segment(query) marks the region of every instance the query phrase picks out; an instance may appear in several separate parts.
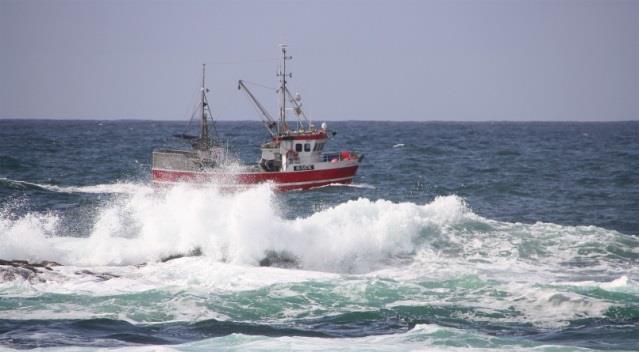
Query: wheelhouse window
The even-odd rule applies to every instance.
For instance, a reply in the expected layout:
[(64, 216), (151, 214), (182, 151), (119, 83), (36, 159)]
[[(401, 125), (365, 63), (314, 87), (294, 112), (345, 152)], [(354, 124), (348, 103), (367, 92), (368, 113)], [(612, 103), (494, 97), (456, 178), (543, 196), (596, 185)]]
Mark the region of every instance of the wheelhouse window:
[(301, 152), (302, 150), (302, 144), (298, 143), (295, 146), (296, 153), (297, 152)]
[(310, 152), (311, 150), (311, 144), (309, 143), (305, 143), (304, 146), (304, 151), (306, 152)]
[(319, 142), (317, 143), (316, 143), (313, 150), (316, 151), (321, 151), (323, 149), (324, 143)]

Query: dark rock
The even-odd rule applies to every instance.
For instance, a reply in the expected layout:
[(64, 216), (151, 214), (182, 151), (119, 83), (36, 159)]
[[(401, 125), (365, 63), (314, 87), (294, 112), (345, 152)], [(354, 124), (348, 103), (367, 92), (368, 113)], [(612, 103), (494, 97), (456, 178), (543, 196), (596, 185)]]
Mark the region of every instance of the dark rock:
[[(53, 271), (53, 267), (62, 266), (59, 263), (51, 261), (36, 262), (32, 263), (24, 260), (4, 260), (0, 259), (0, 281), (11, 281), (20, 278), (32, 282), (46, 282), (45, 278), (43, 278), (41, 274), (45, 273), (45, 271)], [(107, 273), (95, 273), (88, 270), (83, 270), (75, 273), (79, 275), (91, 275), (103, 281), (119, 277), (118, 275)]]
[(186, 257), (201, 256), (202, 252), (200, 248), (198, 247), (185, 254), (176, 254), (170, 255), (166, 257), (161, 258), (160, 261), (164, 263), (165, 262), (172, 260), (181, 258)]
[(120, 276), (115, 274), (107, 273), (96, 273), (89, 270), (83, 270), (79, 271), (76, 271), (75, 274), (82, 275), (90, 275), (95, 277), (101, 280), (102, 281), (106, 281), (115, 278), (119, 278)]
[(9, 261), (0, 259), (0, 266), (9, 266), (17, 268), (23, 268), (35, 272), (40, 272), (38, 269), (52, 270), (51, 267), (56, 266), (60, 266), (61, 264), (51, 261), (46, 261), (30, 263), (30, 262), (23, 260), (13, 260)]
[(37, 275), (43, 272), (39, 269), (52, 270), (50, 266), (58, 266), (58, 263), (46, 261), (33, 263), (29, 263), (28, 261), (20, 260), (13, 260), (9, 261), (0, 259), (0, 281), (11, 281), (20, 278), (33, 282), (42, 282), (46, 281)]
[(295, 256), (289, 253), (284, 251), (280, 252), (270, 250), (265, 252), (266, 257), (259, 261), (259, 265), (264, 267), (268, 267), (293, 268), (299, 268), (298, 260)]

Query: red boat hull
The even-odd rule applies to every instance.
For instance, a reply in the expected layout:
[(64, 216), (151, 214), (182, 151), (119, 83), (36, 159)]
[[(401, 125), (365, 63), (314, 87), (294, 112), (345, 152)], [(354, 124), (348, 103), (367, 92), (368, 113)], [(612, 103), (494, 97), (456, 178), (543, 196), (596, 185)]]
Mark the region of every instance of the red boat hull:
[(244, 172), (232, 173), (210, 172), (201, 172), (170, 170), (162, 169), (152, 169), (152, 178), (154, 182), (161, 184), (194, 183), (198, 184), (207, 183), (215, 184), (225, 188), (230, 188), (245, 187), (256, 184), (269, 182), (273, 183), (276, 189), (280, 191), (297, 190), (303, 190), (333, 184), (350, 184), (358, 168), (358, 164), (348, 166), (335, 168), (305, 171), (273, 172)]

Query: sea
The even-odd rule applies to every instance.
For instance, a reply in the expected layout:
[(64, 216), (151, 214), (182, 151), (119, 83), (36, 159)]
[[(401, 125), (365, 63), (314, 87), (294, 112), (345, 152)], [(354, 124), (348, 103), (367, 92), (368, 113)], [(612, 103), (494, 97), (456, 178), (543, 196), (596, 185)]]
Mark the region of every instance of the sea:
[[(4, 120), (0, 125), (0, 350), (87, 351), (97, 350), (172, 351), (558, 351), (639, 350), (639, 122), (394, 122), (328, 121), (328, 128), (336, 133), (327, 145), (327, 151), (353, 150), (365, 156), (352, 185), (331, 185), (307, 191), (275, 192), (268, 183), (232, 193), (215, 185), (156, 187), (150, 181), (151, 152), (154, 148), (189, 147), (172, 135), (184, 132), (185, 122), (70, 120)], [(268, 134), (258, 121), (220, 121), (215, 128), (238, 162), (254, 163)]]

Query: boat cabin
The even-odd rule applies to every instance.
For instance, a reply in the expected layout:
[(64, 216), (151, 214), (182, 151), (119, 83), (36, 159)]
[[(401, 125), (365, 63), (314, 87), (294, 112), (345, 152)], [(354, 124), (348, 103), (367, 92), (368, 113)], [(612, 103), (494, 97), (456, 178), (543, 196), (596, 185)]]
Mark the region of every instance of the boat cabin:
[(293, 171), (312, 170), (315, 163), (322, 162), (322, 154), (328, 137), (324, 131), (313, 131), (311, 132), (298, 132), (287, 135), (274, 137), (272, 141), (266, 143), (261, 146), (262, 154), (260, 165), (265, 171), (278, 171), (289, 170)]

